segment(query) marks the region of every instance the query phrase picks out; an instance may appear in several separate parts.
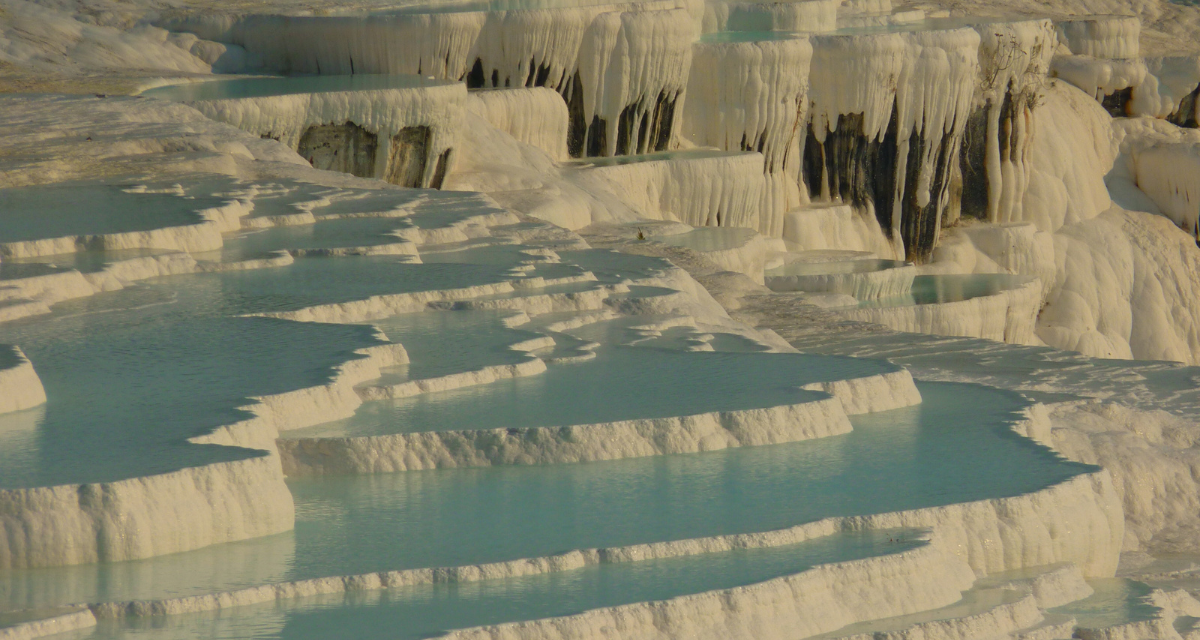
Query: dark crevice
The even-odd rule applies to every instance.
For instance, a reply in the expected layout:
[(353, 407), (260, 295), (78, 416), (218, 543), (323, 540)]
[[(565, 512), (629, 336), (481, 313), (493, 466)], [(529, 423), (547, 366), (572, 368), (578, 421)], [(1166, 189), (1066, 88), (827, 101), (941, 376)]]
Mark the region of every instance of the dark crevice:
[[(939, 130), (935, 139), (926, 139), (925, 135), (915, 132), (909, 136), (904, 176), (897, 176), (899, 158), (898, 115), (893, 108), (887, 129), (881, 139), (864, 135), (864, 114), (840, 114), (835, 132), (827, 132), (823, 142), (818, 141), (816, 132), (810, 123), (803, 150), (801, 176), (812, 197), (835, 199), (851, 204), (861, 212), (872, 208), (883, 233), (893, 239), (893, 219), (898, 205), (900, 216), (896, 226), (904, 245), (907, 259), (920, 262), (929, 258), (939, 233), (943, 215), (957, 199), (958, 172), (961, 155), (958, 136), (943, 136)], [(922, 207), (918, 202), (918, 191), (923, 159), (930, 145), (936, 145), (928, 203)], [(983, 126), (986, 134), (986, 119), (982, 119)], [(898, 193), (898, 179), (902, 188)]]
[(297, 152), (316, 168), (320, 169), (347, 173), (360, 177), (370, 178), (375, 177), (375, 159), (378, 142), (377, 135), (352, 122), (341, 124), (314, 125), (305, 130), (299, 141)]
[(1102, 106), (1114, 117), (1127, 117), (1129, 114), (1128, 108), (1132, 98), (1132, 87), (1128, 87), (1107, 95), (1101, 101)]
[(481, 59), (477, 58), (471, 69), (464, 78), (465, 83), (468, 89), (478, 89), (484, 87), (486, 80), (483, 68), (483, 64)]
[(439, 155), (435, 166), (435, 170), (431, 181), (430, 186), (435, 189), (442, 189), (451, 159), (452, 149), (446, 149)]
[(406, 187), (415, 188), (423, 186), (432, 135), (431, 127), (425, 126), (404, 127), (392, 137), (385, 177), (386, 182)]
[(1182, 99), (1177, 110), (1168, 117), (1167, 119), (1178, 126), (1190, 128), (1200, 128), (1200, 122), (1197, 121), (1197, 115), (1196, 111), (1197, 103), (1200, 102), (1200, 84), (1194, 90)]

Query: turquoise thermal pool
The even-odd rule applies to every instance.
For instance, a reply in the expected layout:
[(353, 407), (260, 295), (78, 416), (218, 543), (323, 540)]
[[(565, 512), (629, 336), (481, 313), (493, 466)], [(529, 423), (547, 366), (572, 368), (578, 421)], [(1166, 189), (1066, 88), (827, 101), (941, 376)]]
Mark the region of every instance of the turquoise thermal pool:
[(970, 385), (920, 384), (925, 401), (921, 406), (853, 418), (853, 433), (797, 443), (595, 463), (435, 470), (381, 475), (307, 478), (288, 481), (296, 502), (297, 520), (294, 532), (135, 562), (10, 571), (0, 575), (4, 609), (53, 606), (57, 604), (166, 597), (231, 589), (277, 581), (420, 567), (460, 565), (550, 555), (572, 549), (606, 547), (778, 529), (830, 517), (880, 513), (1022, 494), (1056, 484), (1095, 467), (1068, 462), (1009, 430), (1025, 402), (1014, 394)]
[(224, 200), (214, 197), (182, 197), (173, 193), (147, 193), (132, 191), (129, 186), (104, 183), (76, 183), (51, 187), (37, 186), (0, 189), (0, 244), (63, 237), (81, 237), (141, 231), (197, 224), (204, 221), (199, 211), (225, 204)]
[(905, 261), (878, 259), (858, 259), (852, 260), (808, 262), (800, 261), (789, 263), (766, 271), (765, 275), (769, 278), (773, 276), (803, 276), (868, 273), (901, 267), (907, 265)]
[(687, 247), (702, 252), (736, 249), (742, 247), (758, 234), (752, 229), (733, 227), (699, 227), (687, 232), (679, 234), (652, 237), (654, 241), (673, 246)]
[[(399, 400), (376, 401), (364, 405), (353, 418), (285, 433), (287, 439), (335, 436), (359, 436), (437, 430), (550, 427), (696, 414), (717, 411), (756, 409), (818, 400), (822, 395), (796, 388), (809, 383), (866, 376), (896, 370), (883, 362), (787, 354), (702, 352), (692, 353), (653, 348), (613, 346), (598, 349), (596, 358), (582, 363), (554, 366), (543, 375), (502, 381), (487, 385), (439, 393), (429, 393)], [(706, 389), (706, 393), (698, 397), (695, 390)]]
[[(504, 281), (500, 267), (459, 263), (409, 264), (387, 257), (305, 258), (285, 267), (162, 278), (140, 286), (57, 305), (52, 315), (0, 324), (0, 343), (17, 344), (36, 365), (50, 400), (43, 408), (0, 416), (1, 432), (26, 432), (25, 446), (0, 450), (0, 488), (114, 480), (258, 454), (248, 450), (186, 444), (183, 440), (248, 417), (240, 408), (251, 403), (250, 398), (316, 385), (328, 380), (333, 366), (354, 357), (353, 350), (379, 343), (371, 326), (288, 322), (266, 318), (234, 317), (247, 314), (285, 311), (382, 295)], [(172, 393), (186, 387), (188, 394)]]
[(1148, 597), (1152, 589), (1147, 585), (1136, 581), (1116, 578), (1090, 580), (1089, 583), (1095, 593), (1087, 598), (1053, 610), (1052, 611), (1071, 615), (1075, 617), (1079, 626), (1087, 628), (1100, 628), (1136, 622), (1153, 620), (1160, 609), (1149, 602)]
[[(760, 582), (803, 571), (815, 565), (897, 553), (918, 546), (913, 532), (891, 531), (839, 534), (787, 547), (740, 550), (691, 557), (599, 565), (544, 575), (449, 585), (425, 585), (343, 596), (310, 598), (241, 608), (216, 614), (193, 614), (146, 621), (132, 620), (127, 628), (113, 622), (71, 637), (93, 640), (115, 640), (139, 638), (167, 639), (203, 636), (215, 639), (279, 638), (296, 640), (341, 637), (416, 640), (457, 628), (574, 614), (596, 608), (651, 601)], [(909, 536), (903, 543), (892, 540)]]
[(355, 74), (351, 75), (324, 75), (279, 77), (271, 76), (221, 79), (178, 84), (154, 88), (141, 92), (142, 96), (182, 102), (267, 97), (294, 94), (403, 89), (453, 84), (452, 82), (433, 80), (418, 75)]
[(965, 275), (927, 275), (914, 277), (910, 293), (906, 295), (888, 298), (861, 300), (859, 307), (892, 307), (946, 303), (968, 300), (979, 297), (996, 295), (1010, 289), (1014, 289), (1031, 281), (1029, 277), (1004, 274), (969, 274)]

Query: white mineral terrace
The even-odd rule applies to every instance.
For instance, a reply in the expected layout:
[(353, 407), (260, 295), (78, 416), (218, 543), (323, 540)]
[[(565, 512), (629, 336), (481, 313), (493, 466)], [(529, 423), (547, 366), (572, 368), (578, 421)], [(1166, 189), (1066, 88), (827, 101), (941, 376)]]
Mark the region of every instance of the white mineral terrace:
[(647, 0), (336, 1), (0, 0), (0, 640), (85, 640), (414, 638), (515, 639), (1182, 640), (1200, 638), (1200, 94), (1200, 7), (1189, 1)]

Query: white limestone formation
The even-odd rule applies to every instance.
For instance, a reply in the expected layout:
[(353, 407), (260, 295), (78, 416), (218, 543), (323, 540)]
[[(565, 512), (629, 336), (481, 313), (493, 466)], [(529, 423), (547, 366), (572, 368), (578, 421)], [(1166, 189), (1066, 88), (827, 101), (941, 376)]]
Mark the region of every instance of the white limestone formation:
[[(912, 260), (924, 262), (936, 244), (943, 215), (951, 202), (950, 191), (964, 129), (973, 106), (978, 79), (980, 35), (971, 28), (858, 35), (820, 35), (812, 37), (814, 52), (810, 78), (812, 109), (805, 148), (804, 177), (812, 198), (843, 200), (877, 219), (885, 235)], [(859, 78), (858, 82), (846, 83), (845, 78)]]
[(167, 27), (242, 46), (263, 60), (265, 68), (279, 72), (339, 74), (364, 73), (413, 74), (451, 80), (465, 79), (471, 87), (500, 87), (545, 86), (562, 93), (572, 113), (569, 149), (573, 155), (616, 155), (665, 149), (677, 127), (674, 111), (686, 87), (692, 44), (697, 32), (696, 9), (685, 3), (663, 2), (642, 11), (624, 11), (613, 5), (521, 11), (374, 14), (338, 17), (292, 16), (193, 16), (163, 22)]
[(196, 214), (201, 220), (193, 224), (138, 231), (60, 237), (0, 243), (0, 256), (11, 258), (28, 258), (72, 253), (86, 249), (103, 250), (154, 249), (187, 252), (200, 252), (218, 250), (222, 245), (221, 234), (240, 228), (240, 218), (250, 212), (247, 206), (241, 201), (232, 201), (220, 206), (196, 210)]
[(128, 560), (188, 550), (217, 543), (262, 536), (291, 529), (293, 522), (293, 504), (275, 457), (263, 455), (234, 462), (224, 462), (165, 474), (100, 484), (67, 485), (24, 489), (0, 489), (0, 568), (5, 569)]
[[(440, 187), (453, 163), (453, 148), (458, 123), (467, 95), (463, 85), (443, 83), (420, 87), (371, 91), (308, 93), (258, 97), (195, 101), (191, 105), (212, 119), (230, 124), (254, 134), (283, 142), (320, 168), (338, 170), (364, 177), (375, 177), (406, 186)], [(330, 129), (328, 141), (318, 138), (325, 128)], [(331, 156), (327, 150), (331, 146), (342, 154)]]
[(584, 462), (713, 450), (805, 440), (849, 432), (851, 427), (838, 400), (820, 400), (792, 405), (783, 405), (766, 409), (730, 411), (678, 417), (556, 427), (436, 431), (376, 436), (279, 440), (279, 447), (287, 475), (394, 472), (456, 467)]
[(973, 26), (980, 36), (979, 58), (980, 72), (977, 106), (968, 123), (963, 144), (962, 167), (962, 214), (998, 223), (1024, 219), (1022, 210), (1023, 202), (1030, 178), (1032, 145), (1035, 137), (1035, 120), (1055, 46), (1055, 32), (1047, 19), (1016, 22), (987, 22)]
[[(632, 315), (649, 348), (686, 326), (685, 349), (714, 349), (718, 329), (747, 339), (745, 348), (793, 349), (776, 335), (740, 324), (737, 305), (773, 307), (810, 330), (896, 341), (895, 349), (962, 349), (967, 356), (932, 373), (943, 380), (972, 375), (970, 366), (1025, 392), (1057, 393), (1095, 357), (1200, 362), (1200, 138), (1192, 134), (1200, 108), (1200, 58), (1187, 38), (1171, 51), (1168, 24), (1200, 25), (1200, 9), (1148, 0), (1133, 8), (1139, 15), (1094, 15), (1130, 9), (1106, 0), (1004, 7), (1021, 19), (950, 18), (942, 1), (896, 11), (887, 0), (701, 3), (687, 0), (561, 7), (382, 11), (381, 3), (310, 8), (246, 5), (244, 14), (210, 12), (192, 0), (175, 7), (87, 0), (77, 6), (0, 0), (0, 182), (12, 187), (100, 177), (146, 182), (192, 176), (306, 180), (351, 191), (379, 178), (410, 187), (445, 187), (489, 194), (386, 207), (370, 215), (424, 219), (382, 245), (277, 249), (223, 263), (213, 256), (236, 230), (286, 234), (317, 224), (335, 197), (309, 192), (302, 205), (269, 210), (253, 188), (214, 187), (226, 204), (199, 212), (197, 224), (135, 232), (0, 243), (0, 256), (28, 261), (88, 249), (137, 249), (155, 254), (114, 260), (98, 271), (60, 269), (0, 281), (0, 323), (50, 312), (53, 305), (124, 288), (141, 280), (200, 272), (285, 268), (301, 256), (397, 255), (434, 268), (434, 253), (516, 243), (550, 262), (586, 244), (581, 237), (537, 220), (626, 240), (643, 222), (652, 234), (621, 248), (676, 260), (658, 270), (633, 260), (543, 277), (532, 262), (516, 262), (501, 278), (260, 315), (293, 321), (355, 323), (426, 310), (519, 310), (511, 324), (554, 334)], [(200, 612), (314, 595), (537, 575), (603, 564), (792, 544), (850, 530), (930, 529), (931, 543), (901, 553), (831, 564), (749, 586), (449, 633), (452, 638), (771, 638), (833, 632), (845, 625), (942, 610), (999, 572), (1028, 572), (999, 586), (1021, 595), (970, 614), (926, 619), (870, 637), (1183, 638), (1200, 605), (1183, 592), (1154, 591), (1155, 620), (1085, 630), (1043, 611), (1087, 596), (1085, 578), (1113, 576), (1121, 554), (1195, 553), (1200, 527), (1198, 436), (1186, 371), (1159, 364), (1106, 365), (1111, 384), (1137, 388), (1107, 400), (1032, 407), (1012, 431), (1069, 458), (1101, 467), (1030, 494), (825, 520), (776, 531), (568, 551), (553, 556), (298, 580), (184, 596), (53, 609), (46, 617), (0, 627), (0, 638), (20, 640), (89, 627), (101, 619)], [(252, 400), (247, 419), (190, 439), (190, 445), (240, 447), (243, 459), (104, 483), (0, 489), (0, 571), (140, 559), (286, 531), (296, 519), (285, 475), (398, 472), (451, 467), (564, 463), (701, 452), (846, 434), (852, 415), (916, 406), (922, 398), (907, 370), (804, 385), (812, 400), (764, 408), (596, 424), (289, 439), (280, 432), (350, 417), (363, 404), (543, 374), (553, 356), (561, 366), (593, 356), (598, 343), (580, 339), (574, 351), (543, 336), (518, 345), (520, 361), (396, 384), (377, 383), (382, 368), (409, 362), (400, 344), (364, 349), (322, 384)], [(424, 77), (419, 87), (195, 101), (191, 106), (103, 94), (206, 74), (215, 69), (325, 74), (402, 73)], [(1013, 274), (1030, 279), (999, 293), (950, 302), (883, 306), (827, 295), (818, 310), (793, 289), (885, 298), (906, 292), (917, 273), (938, 276)], [(33, 364), (15, 347), (0, 373), (0, 413), (26, 410), (48, 401)], [(920, 265), (853, 274), (763, 274), (770, 267), (815, 260), (908, 259)], [(685, 226), (751, 228), (745, 242), (710, 247), (665, 241), (657, 234)], [(843, 320), (873, 322), (896, 330), (1064, 348), (1081, 357), (1040, 348), (1011, 368), (1006, 345), (897, 335)], [(14, 95), (47, 87), (90, 97)]]
[(567, 158), (567, 139), (569, 123), (569, 113), (561, 96), (551, 90), (543, 88), (488, 90), (471, 92), (465, 104), (467, 109), (482, 117), (494, 127), (508, 134), (518, 141), (542, 149), (552, 160), (561, 161)]
[[(903, 296), (911, 291), (913, 279), (917, 274), (917, 268), (911, 265), (901, 265), (872, 271), (841, 273), (789, 273), (786, 268), (777, 273), (768, 274), (765, 284), (775, 292), (796, 291), (844, 294), (862, 300)], [(810, 265), (816, 270), (822, 264), (835, 264), (834, 262), (798, 263)]]
[(768, 181), (763, 175), (763, 157), (756, 153), (685, 152), (679, 155), (666, 154), (628, 163), (582, 164), (578, 180), (584, 185), (616, 194), (642, 217), (657, 220), (673, 220), (696, 227), (711, 226), (744, 227), (757, 230), (771, 237), (772, 216), (761, 208)]
[(0, 414), (28, 409), (46, 403), (46, 395), (41, 382), (32, 364), (18, 347), (0, 346), (0, 348), (10, 352), (11, 363), (0, 363)]
[(1141, 22), (1135, 15), (1114, 16), (1091, 16), (1084, 18), (1060, 21), (1056, 25), (1060, 40), (1068, 47), (1072, 54), (1108, 59), (1124, 59), (1135, 58), (1140, 55), (1140, 42)]
[(976, 337), (1018, 344), (1038, 344), (1038, 334), (1035, 329), (1042, 300), (1042, 284), (1035, 279), (1023, 285), (994, 294), (956, 301), (902, 306), (868, 306), (833, 310), (841, 317), (883, 325), (898, 331), (943, 335)]
[(55, 615), (48, 617), (15, 624), (11, 626), (0, 627), (0, 640), (26, 640), (86, 629), (96, 626), (97, 622), (95, 615), (87, 608), (81, 607), (74, 611)]
[[(702, 42), (694, 45), (692, 69), (688, 83), (688, 99), (683, 110), (681, 136), (690, 143), (732, 151), (756, 151), (763, 155), (764, 171), (771, 176), (762, 206), (766, 219), (758, 226), (766, 236), (779, 237), (782, 233), (782, 221), (777, 215), (801, 202), (797, 179), (800, 166), (804, 127), (808, 117), (808, 76), (812, 50), (807, 38), (795, 38), (741, 42)], [(816, 3), (799, 2), (781, 6), (799, 6)]]
[[(442, 637), (460, 639), (546, 639), (589, 638), (602, 632), (614, 638), (667, 638), (684, 636), (698, 638), (775, 638), (807, 636), (830, 631), (861, 620), (903, 614), (950, 604), (973, 580), (973, 573), (936, 543), (892, 556), (815, 567), (807, 571), (757, 584), (660, 601), (593, 610), (572, 616), (455, 631)], [(871, 586), (885, 581), (900, 588), (880, 589)]]
[(865, 252), (889, 259), (903, 259), (903, 249), (897, 251), (896, 245), (885, 236), (876, 218), (858, 215), (852, 205), (836, 203), (814, 203), (787, 212), (783, 218), (783, 237), (795, 251), (815, 251), (832, 250)]
[(775, 31), (782, 32), (823, 32), (832, 31), (838, 27), (839, 7), (841, 3), (834, 0), (802, 0), (775, 3), (724, 1), (706, 2), (704, 6), (703, 33), (709, 33), (730, 31), (739, 32)]
[[(684, 246), (698, 254), (718, 268), (744, 274), (757, 283), (763, 283), (766, 267), (777, 262), (786, 250), (785, 243), (778, 238), (770, 238), (749, 229), (729, 228), (729, 233), (710, 233), (705, 229), (688, 231), (686, 226), (674, 225), (669, 231), (678, 233), (651, 236), (651, 240), (674, 246)], [(701, 235), (694, 242), (689, 240), (697, 235)]]
[(805, 440), (850, 432), (847, 416), (920, 404), (920, 395), (906, 370), (865, 377), (803, 386), (834, 397), (761, 409), (728, 411), (675, 417), (556, 427), (430, 431), (377, 436), (280, 439), (278, 445), (287, 476), (340, 473), (377, 473), (452, 467), (579, 462), (695, 452)]
[(934, 261), (929, 270), (947, 268), (943, 273), (969, 273), (980, 274), (1003, 273), (1035, 277), (1042, 283), (1044, 298), (1051, 291), (1058, 277), (1053, 234), (1038, 230), (1032, 223), (1007, 223), (1009, 224), (962, 225), (950, 230), (934, 253)]
[(1164, 142), (1132, 151), (1132, 167), (1137, 187), (1151, 199), (1161, 212), (1184, 231), (1200, 238), (1200, 141), (1180, 141), (1176, 142)]
[(1022, 221), (1033, 222), (1040, 231), (1054, 232), (1064, 225), (1091, 219), (1110, 207), (1111, 199), (1102, 177), (1111, 169), (1118, 152), (1118, 141), (1113, 133), (1110, 118), (1098, 104), (1073, 87), (1051, 81), (1035, 122), (1036, 130), (1030, 152), (1031, 162), (1029, 182), (1022, 207)]

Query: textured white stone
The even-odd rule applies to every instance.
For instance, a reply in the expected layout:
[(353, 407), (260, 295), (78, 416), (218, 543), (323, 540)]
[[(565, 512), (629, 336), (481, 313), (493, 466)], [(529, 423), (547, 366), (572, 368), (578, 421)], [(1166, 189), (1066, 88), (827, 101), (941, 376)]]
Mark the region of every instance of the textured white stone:
[(32, 364), (18, 347), (12, 347), (17, 359), (16, 365), (9, 368), (0, 369), (0, 413), (18, 411), (38, 406), (46, 402), (46, 395), (41, 382)]

